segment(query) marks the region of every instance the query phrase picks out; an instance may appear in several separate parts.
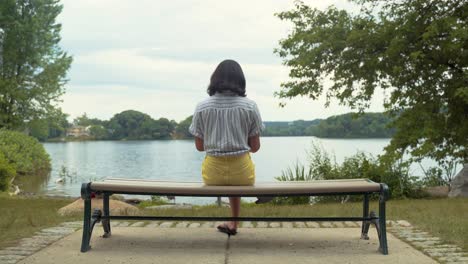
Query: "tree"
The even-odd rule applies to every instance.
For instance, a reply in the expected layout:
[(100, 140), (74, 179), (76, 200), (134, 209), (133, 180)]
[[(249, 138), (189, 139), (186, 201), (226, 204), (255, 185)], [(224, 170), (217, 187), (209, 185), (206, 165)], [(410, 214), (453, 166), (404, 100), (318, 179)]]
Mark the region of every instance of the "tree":
[(55, 104), (64, 91), (63, 87), (66, 82), (66, 74), (73, 59), (59, 47), (61, 25), (55, 20), (63, 9), (58, 0), (1, 0), (0, 5), (0, 128), (17, 129), (21, 127), (26, 120), (44, 119), (47, 114), (56, 108)]
[(29, 135), (39, 140), (39, 141), (43, 141), (47, 139), (49, 136), (49, 129), (48, 124), (46, 119), (35, 119), (30, 121), (27, 125), (29, 130)]
[(161, 118), (156, 121), (155, 120), (155, 125), (154, 127), (156, 131), (156, 134), (152, 136), (154, 137), (152, 138), (159, 139), (169, 139), (171, 136), (171, 134), (174, 130), (176, 126), (176, 122), (174, 125), (174, 122), (169, 120), (165, 118)]
[(90, 134), (93, 138), (98, 140), (107, 139), (108, 137), (108, 132), (106, 128), (101, 125), (91, 125), (89, 129), (90, 133)]
[(186, 138), (193, 138), (193, 135), (189, 132), (189, 128), (192, 122), (192, 120), (193, 116), (191, 115), (182, 121), (178, 124), (177, 124), (175, 128), (175, 133), (179, 136), (177, 137)]
[[(386, 151), (387, 155), (397, 158), (409, 152), (415, 160), (425, 157), (431, 157), (442, 163), (448, 159), (468, 162), (468, 71), (468, 5), (466, 1), (408, 0), (399, 1), (355, 0), (361, 7), (361, 12), (355, 15), (331, 6), (324, 11), (314, 9), (301, 2), (296, 2), (295, 9), (277, 14), (280, 19), (292, 22), (294, 26), (293, 31), (284, 39), (280, 41), (280, 47), (274, 51), (284, 60), (284, 64), (290, 68), (290, 80), (282, 84), (281, 90), (275, 94), (281, 98), (290, 98), (298, 96), (307, 96), (316, 100), (322, 93), (327, 96), (327, 107), (331, 98), (337, 98), (341, 104), (346, 105), (361, 112), (365, 110), (374, 96), (377, 87), (381, 87), (387, 95), (384, 105), (388, 113), (394, 118), (392, 124), (396, 131)], [(325, 92), (324, 82), (328, 77), (333, 83)]]
[(66, 130), (70, 125), (68, 121), (68, 114), (61, 112), (63, 111), (59, 108), (58, 108), (53, 111), (51, 111), (47, 117), (48, 127), (49, 129), (48, 138), (53, 138), (64, 137), (66, 133)]
[(393, 129), (389, 129), (388, 125), (392, 120), (382, 113), (367, 113), (358, 115), (357, 113), (348, 113), (341, 115), (333, 116), (321, 121), (316, 125), (309, 126), (306, 130), (307, 134), (314, 136), (325, 138), (384, 138), (391, 137), (394, 131)]
[(109, 122), (108, 126), (111, 131), (112, 139), (164, 139), (169, 138), (175, 127), (174, 123), (165, 118), (161, 118), (157, 120), (152, 119), (149, 115), (133, 110), (127, 110), (115, 115)]
[(89, 118), (86, 113), (81, 114), (83, 115), (77, 117), (73, 120), (73, 124), (79, 126), (83, 126), (85, 127), (93, 125), (103, 125), (104, 123), (105, 122), (101, 120), (96, 118)]

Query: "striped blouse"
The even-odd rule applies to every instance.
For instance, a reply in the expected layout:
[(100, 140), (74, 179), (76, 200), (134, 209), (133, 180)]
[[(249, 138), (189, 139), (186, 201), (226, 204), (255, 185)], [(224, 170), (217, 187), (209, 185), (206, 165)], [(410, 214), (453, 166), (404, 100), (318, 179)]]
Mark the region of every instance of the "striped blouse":
[(231, 93), (216, 93), (198, 104), (195, 110), (189, 132), (196, 137), (203, 139), (204, 143), (204, 148), (207, 154), (213, 156), (229, 156), (238, 155), (249, 152), (248, 138), (259, 134), (264, 128), (258, 107), (255, 102), (245, 97), (238, 96)]

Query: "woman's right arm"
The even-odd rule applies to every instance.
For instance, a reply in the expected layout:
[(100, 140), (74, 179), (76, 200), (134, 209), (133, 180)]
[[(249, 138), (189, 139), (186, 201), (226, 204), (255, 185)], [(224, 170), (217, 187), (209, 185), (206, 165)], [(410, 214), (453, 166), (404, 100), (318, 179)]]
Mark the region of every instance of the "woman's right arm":
[(264, 125), (261, 118), (260, 113), (256, 104), (254, 103), (254, 110), (252, 116), (251, 114), (252, 119), (250, 121), (250, 127), (249, 131), (248, 144), (251, 149), (250, 151), (253, 153), (257, 152), (260, 148), (260, 134), (263, 129), (264, 129)]
[(250, 152), (254, 153), (258, 151), (260, 148), (260, 135), (258, 134), (255, 136), (249, 137), (248, 140), (248, 144), (250, 148)]

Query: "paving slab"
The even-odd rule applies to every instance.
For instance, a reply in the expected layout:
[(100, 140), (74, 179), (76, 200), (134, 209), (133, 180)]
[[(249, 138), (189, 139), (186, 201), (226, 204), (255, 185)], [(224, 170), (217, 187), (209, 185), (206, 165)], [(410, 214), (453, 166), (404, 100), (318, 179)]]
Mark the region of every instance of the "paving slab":
[(77, 264), (82, 263), (91, 264), (114, 263), (138, 264), (155, 263), (167, 264), (190, 263), (224, 263), (227, 236), (212, 229), (196, 228), (168, 228), (160, 229), (134, 228), (130, 227), (120, 228), (115, 227), (110, 238), (103, 238), (99, 236), (103, 232), (93, 232), (93, 236), (91, 242), (92, 249), (84, 254), (80, 252), (81, 235), (80, 231), (74, 233), (38, 252), (22, 260), (17, 263), (24, 264)]
[(306, 263), (392, 263), (437, 263), (437, 262), (388, 233), (387, 233), (390, 254), (386, 256), (377, 251), (378, 241), (375, 230), (369, 230), (370, 240), (360, 240), (360, 228), (321, 228), (299, 229), (244, 229), (237, 235), (229, 238), (229, 246), (228, 259), (226, 263), (233, 264), (263, 263), (274, 264), (293, 263), (297, 264)]
[(188, 263), (227, 263), (231, 264), (266, 263), (270, 264), (283, 263), (422, 263), (437, 263), (429, 257), (418, 251), (406, 243), (396, 238), (389, 233), (388, 238), (390, 255), (384, 256), (377, 251), (378, 241), (375, 229), (369, 231), (370, 240), (360, 240), (360, 228), (240, 228), (238, 234), (229, 238), (214, 228), (152, 228), (130, 227), (115, 227), (111, 238), (101, 238), (102, 230), (95, 230), (91, 242), (92, 249), (84, 254), (79, 251), (81, 240), (81, 231), (75, 232), (17, 263), (24, 264), (75, 264), (84, 263), (91, 264), (114, 263), (142, 264), (151, 263), (157, 264)]

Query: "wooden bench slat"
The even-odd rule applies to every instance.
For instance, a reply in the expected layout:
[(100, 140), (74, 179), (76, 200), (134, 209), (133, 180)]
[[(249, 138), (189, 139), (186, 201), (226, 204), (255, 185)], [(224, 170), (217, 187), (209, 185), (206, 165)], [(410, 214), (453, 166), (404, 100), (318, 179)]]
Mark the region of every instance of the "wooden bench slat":
[(124, 179), (115, 178), (97, 182), (92, 182), (90, 188), (94, 191), (120, 192), (129, 193), (157, 194), (158, 193), (164, 194), (185, 195), (211, 195), (215, 196), (234, 195), (243, 195), (247, 196), (279, 194), (283, 195), (288, 194), (312, 194), (345, 193), (376, 192), (380, 191), (380, 184), (366, 179), (336, 180), (293, 182), (261, 182), (257, 183), (253, 186), (207, 186), (200, 182), (176, 182), (140, 179)]

